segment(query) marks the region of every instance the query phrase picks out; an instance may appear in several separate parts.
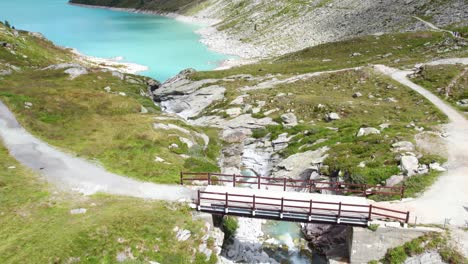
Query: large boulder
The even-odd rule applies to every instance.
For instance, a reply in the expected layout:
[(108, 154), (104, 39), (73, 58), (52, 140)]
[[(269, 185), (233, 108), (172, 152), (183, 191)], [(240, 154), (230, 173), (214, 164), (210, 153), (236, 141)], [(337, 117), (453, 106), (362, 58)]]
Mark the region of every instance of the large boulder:
[(415, 146), (411, 142), (407, 141), (399, 141), (401, 142), (397, 142), (393, 144), (392, 143), (393, 151), (396, 152), (412, 152), (415, 150)]
[(325, 116), (326, 121), (330, 122), (335, 120), (339, 120), (340, 118), (340, 116), (336, 113), (333, 112), (331, 113), (326, 114), (326, 118)]
[(314, 168), (316, 168), (317, 164), (322, 164), (323, 162), (328, 156), (326, 153), (329, 149), (328, 147), (324, 147), (314, 151), (308, 151), (301, 153), (294, 154), (287, 158), (282, 161), (274, 167), (273, 172), (273, 177), (280, 178), (309, 179)]
[(418, 173), (419, 166), (419, 162), (416, 156), (402, 156), (400, 162), (400, 169), (404, 174), (408, 176), (412, 176)]
[(283, 122), (283, 124), (287, 127), (293, 127), (297, 125), (298, 124), (297, 119), (297, 117), (292, 113), (288, 113), (281, 115), (281, 118)]
[(380, 130), (377, 129), (372, 127), (366, 127), (364, 128), (360, 128), (357, 134), (357, 137), (368, 136), (366, 135), (376, 134), (380, 134)]
[(405, 177), (402, 175), (394, 175), (392, 176), (388, 179), (386, 181), (386, 186), (388, 187), (392, 187), (400, 183), (404, 180)]
[(347, 258), (349, 245), (348, 244), (348, 239), (352, 231), (351, 227), (340, 225), (312, 224), (302, 224), (302, 231), (305, 237), (313, 246), (316, 249), (321, 253), (327, 256), (327, 258), (336, 259)]

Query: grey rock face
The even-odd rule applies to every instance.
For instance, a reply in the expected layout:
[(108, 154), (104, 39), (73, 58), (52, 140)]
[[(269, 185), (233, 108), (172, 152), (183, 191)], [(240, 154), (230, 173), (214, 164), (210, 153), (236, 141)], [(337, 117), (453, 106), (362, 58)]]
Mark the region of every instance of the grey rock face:
[(439, 253), (435, 252), (426, 252), (422, 254), (417, 256), (407, 258), (404, 264), (445, 264), (445, 263), (442, 259)]
[(154, 100), (160, 103), (161, 107), (167, 112), (177, 114), (185, 119), (196, 116), (215, 101), (220, 100), (224, 98), (225, 88), (217, 85), (205, 86), (218, 81), (216, 80), (212, 80), (192, 81), (187, 78), (194, 71), (190, 69), (183, 71), (176, 76), (165, 82), (157, 89), (152, 92)]
[(273, 177), (280, 178), (285, 178), (302, 179), (310, 177), (311, 173), (316, 166), (324, 161), (328, 155), (326, 153), (329, 149), (328, 147), (324, 147), (314, 151), (308, 151), (301, 153), (294, 154), (289, 157), (285, 159), (275, 166), (272, 173)]
[(153, 79), (149, 79), (146, 81), (147, 87), (148, 85), (148, 89), (150, 92), (154, 92), (156, 89), (160, 88), (161, 84), (159, 81)]
[(310, 224), (302, 224), (302, 231), (306, 239), (316, 248), (323, 254), (324, 254), (329, 258), (348, 258), (348, 247), (347, 240), (352, 228), (338, 225)]
[(408, 176), (412, 176), (418, 173), (419, 163), (418, 159), (414, 156), (402, 156), (400, 162), (400, 168), (403, 173)]

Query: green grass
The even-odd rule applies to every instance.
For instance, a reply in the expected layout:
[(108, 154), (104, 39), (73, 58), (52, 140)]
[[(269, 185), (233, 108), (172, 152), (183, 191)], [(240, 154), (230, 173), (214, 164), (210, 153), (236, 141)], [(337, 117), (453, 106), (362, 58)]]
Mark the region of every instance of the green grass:
[(227, 216), (223, 218), (223, 220), (222, 229), (225, 234), (226, 238), (227, 239), (231, 238), (235, 233), (238, 227), (238, 222), (236, 218), (231, 216)]
[[(108, 73), (92, 73), (78, 78), (72, 81), (60, 71), (41, 71), (31, 70), (5, 77), (0, 84), (0, 97), (17, 116), (22, 124), (31, 132), (55, 146), (61, 147), (88, 159), (96, 159), (111, 171), (143, 180), (164, 183), (177, 183), (180, 170), (184, 169), (198, 171), (217, 171), (216, 159), (219, 149), (216, 130), (209, 132), (213, 139), (207, 150), (195, 145), (191, 150), (179, 140), (179, 136), (193, 137), (196, 143), (203, 145), (202, 140), (194, 135), (186, 135), (180, 132), (156, 130), (152, 128), (154, 117), (160, 114), (150, 99), (141, 97), (139, 93), (141, 89), (147, 89), (143, 85), (127, 83), (113, 77)], [(121, 96), (115, 93), (107, 93), (102, 89), (109, 85), (114, 92), (125, 92), (128, 96)], [(141, 105), (146, 105), (154, 114), (139, 114)], [(156, 156), (163, 158), (167, 163), (154, 162)], [(26, 101), (34, 104), (30, 110), (24, 107)], [(179, 149), (170, 149), (169, 146), (174, 143), (179, 145)], [(187, 154), (192, 157), (185, 160), (178, 155)], [(181, 122), (175, 124), (184, 126)]]
[[(145, 76), (131, 76), (137, 83), (128, 83), (98, 69), (90, 69), (90, 73), (72, 80), (61, 70), (40, 70), (51, 64), (63, 62), (75, 62), (70, 52), (56, 47), (49, 41), (30, 36), (27, 32), (19, 32), (19, 37), (15, 37), (12, 31), (0, 24), (0, 41), (5, 41), (13, 45), (16, 55), (11, 53), (9, 49), (0, 47), (0, 68), (8, 63), (20, 67), (21, 71), (0, 78), (0, 100), (4, 101), (15, 114), (22, 125), (32, 133), (51, 144), (82, 157), (98, 161), (110, 171), (147, 181), (162, 183), (177, 183), (181, 170), (205, 171), (219, 171), (216, 162), (220, 149), (217, 130), (193, 128), (180, 121), (158, 121), (164, 123), (172, 123), (192, 131), (190, 135), (177, 131), (153, 130), (154, 118), (162, 114), (160, 110), (149, 98), (141, 96), (141, 91), (146, 91)], [(212, 138), (206, 149), (203, 140), (194, 132), (205, 132)], [(181, 136), (192, 140), (196, 145), (190, 149), (179, 140)], [(142, 106), (149, 110), (149, 114), (139, 114)], [(109, 85), (113, 91), (109, 94), (103, 89)], [(29, 109), (25, 108), (26, 101), (32, 103), (33, 107)], [(155, 162), (156, 157), (162, 157), (166, 162)], [(177, 144), (180, 148), (170, 149), (170, 144)], [(185, 160), (180, 155), (182, 154), (190, 156)], [(127, 96), (121, 96), (118, 92), (123, 92)]]
[(468, 67), (461, 65), (440, 65), (436, 66), (426, 66), (421, 75), (413, 79), (414, 82), (426, 88), (443, 99), (450, 103), (455, 107), (462, 111), (468, 111), (468, 108), (457, 105), (457, 102), (463, 99), (468, 99)]
[[(342, 69), (359, 66), (365, 66), (369, 64), (383, 64), (394, 67), (412, 67), (415, 63), (419, 63), (439, 58), (454, 57), (466, 57), (468, 49), (464, 48), (457, 50), (450, 49), (455, 45), (457, 40), (453, 39), (448, 33), (428, 32), (415, 32), (411, 33), (405, 33), (391, 34), (380, 36), (365, 36), (343, 41), (328, 43), (316, 46), (285, 55), (279, 58), (266, 60), (256, 64), (242, 66), (222, 71), (196, 72), (192, 76), (194, 80), (213, 78), (222, 78), (228, 76), (239, 74), (251, 74), (255, 76), (260, 76), (268, 74), (297, 74), (311, 72)], [(350, 56), (354, 53), (360, 53), (362, 56)], [(325, 63), (324, 60), (332, 60)]]
[[(253, 138), (268, 138), (274, 141), (282, 132), (292, 136), (289, 146), (279, 153), (284, 157), (309, 150), (314, 150), (326, 146), (330, 146), (329, 156), (325, 161), (329, 175), (335, 175), (340, 171), (345, 180), (358, 183), (380, 184), (391, 176), (399, 173), (398, 163), (390, 149), (393, 142), (405, 140), (414, 141), (414, 137), (418, 132), (412, 128), (407, 127), (412, 121), (430, 131), (432, 126), (447, 122), (447, 118), (428, 101), (415, 92), (384, 76), (367, 69), (328, 74), (309, 79), (277, 86), (273, 88), (247, 92), (249, 96), (244, 98), (244, 104), (256, 105), (258, 101), (267, 102), (259, 114), (263, 118), (266, 111), (273, 109), (279, 110), (268, 116), (281, 124), (280, 115), (291, 110), (302, 123), (292, 128), (287, 128), (280, 125), (273, 125), (253, 131)], [(218, 84), (227, 88), (227, 99), (213, 104), (204, 114), (209, 114), (212, 110), (227, 109), (231, 101), (243, 92), (238, 88), (254, 84), (239, 80)], [(362, 137), (355, 137), (361, 127), (378, 127), (384, 123), (390, 124), (389, 128), (382, 130), (381, 134)], [(415, 187), (411, 182), (410, 194), (412, 195), (424, 189), (433, 179), (432, 175), (417, 177), (421, 185)], [(324, 121), (325, 114), (336, 111), (342, 119), (331, 122)], [(442, 157), (428, 156), (421, 159), (422, 162), (443, 161)], [(364, 96), (353, 99), (352, 94), (359, 91)], [(366, 161), (366, 168), (357, 167), (361, 161)], [(398, 102), (389, 102), (387, 98), (394, 98)], [(281, 93), (286, 95), (277, 97)]]
[[(186, 205), (154, 201), (148, 201), (123, 197), (100, 195), (88, 197), (58, 191), (39, 180), (38, 176), (24, 168), (12, 158), (4, 147), (0, 145), (0, 241), (0, 263), (69, 263), (70, 260), (79, 258), (79, 263), (116, 263), (116, 254), (129, 248), (136, 259), (133, 263), (142, 263), (150, 260), (162, 263), (190, 263), (195, 257), (195, 253), (191, 249), (197, 248), (205, 234), (203, 222), (192, 220), (190, 210)], [(190, 230), (192, 234), (191, 238), (184, 242), (178, 242), (173, 231), (174, 226)], [(79, 215), (70, 215), (70, 209), (86, 208), (88, 213)], [(195, 263), (207, 263), (202, 259), (198, 252)], [(6, 169), (11, 166), (16, 166), (16, 169)]]
[(6, 42), (13, 46), (9, 49), (0, 47), (0, 71), (2, 67), (2, 64), (7, 63), (21, 68), (26, 67), (41, 68), (56, 63), (70, 62), (73, 58), (73, 55), (70, 51), (57, 47), (51, 42), (45, 39), (37, 38), (29, 35), (27, 32), (19, 31), (19, 37), (17, 37), (13, 34), (13, 30), (7, 28), (0, 21), (0, 42)]
[(443, 261), (447, 263), (456, 264), (462, 264), (467, 263), (468, 259), (467, 259), (452, 246), (450, 244), (450, 235), (448, 232), (444, 233), (431, 232), (413, 240), (408, 242), (401, 246), (388, 250), (384, 258), (380, 261), (385, 264), (399, 264), (403, 263), (409, 257), (415, 256), (423, 253), (429, 251), (437, 251), (441, 256)]

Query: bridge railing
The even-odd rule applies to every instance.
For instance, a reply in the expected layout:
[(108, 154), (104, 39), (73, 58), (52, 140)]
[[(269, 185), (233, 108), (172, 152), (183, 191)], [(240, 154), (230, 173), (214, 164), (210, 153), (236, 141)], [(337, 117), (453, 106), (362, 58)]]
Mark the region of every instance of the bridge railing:
[(208, 192), (199, 190), (198, 193), (197, 207), (200, 211), (203, 205), (205, 207), (222, 208), (224, 209), (223, 213), (229, 214), (229, 211), (234, 209), (249, 210), (254, 216), (256, 211), (267, 211), (279, 213), (281, 215), (285, 213), (291, 213), (308, 217), (334, 217), (339, 224), (339, 218), (358, 219), (367, 221), (378, 220), (390, 220), (405, 223), (409, 223), (409, 212), (399, 211), (371, 205), (353, 204), (338, 202), (340, 203), (308, 200), (287, 199), (283, 197), (279, 198), (251, 195), (232, 194), (228, 193)]
[(326, 190), (333, 191), (339, 194), (351, 194), (365, 196), (375, 195), (398, 196), (402, 199), (404, 198), (405, 188), (404, 186), (391, 187), (385, 186), (349, 183), (343, 182), (333, 182), (310, 180), (299, 180), (288, 178), (279, 178), (256, 176), (248, 176), (231, 174), (211, 173), (194, 173), (180, 172), (180, 184), (182, 185), (186, 184), (219, 185), (228, 184), (234, 187), (238, 187), (240, 186), (260, 189), (264, 187), (282, 188), (283, 192), (289, 189), (304, 190), (311, 192)]

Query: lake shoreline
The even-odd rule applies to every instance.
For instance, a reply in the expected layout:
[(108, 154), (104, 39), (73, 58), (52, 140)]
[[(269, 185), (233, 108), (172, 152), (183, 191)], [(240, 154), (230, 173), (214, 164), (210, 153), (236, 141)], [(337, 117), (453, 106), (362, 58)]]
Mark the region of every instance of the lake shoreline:
[(204, 18), (196, 16), (187, 16), (175, 13), (152, 11), (129, 8), (121, 8), (70, 3), (67, 4), (87, 8), (96, 8), (122, 12), (126, 12), (160, 16), (174, 19), (181, 22), (201, 26), (202, 28), (194, 32), (201, 37), (199, 41), (205, 45), (210, 50), (214, 52), (229, 56), (233, 56), (237, 57), (220, 61), (218, 66), (213, 70), (223, 70), (242, 65), (254, 63), (258, 61), (265, 56), (264, 52), (253, 46), (234, 39), (227, 34), (216, 29), (215, 25), (222, 21), (221, 20), (208, 18)]

